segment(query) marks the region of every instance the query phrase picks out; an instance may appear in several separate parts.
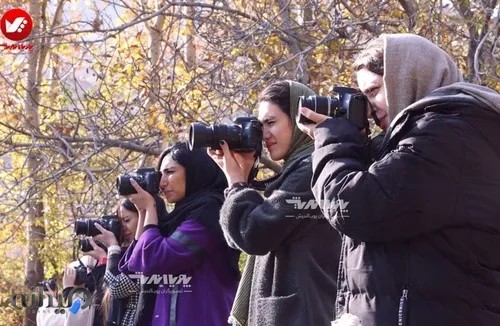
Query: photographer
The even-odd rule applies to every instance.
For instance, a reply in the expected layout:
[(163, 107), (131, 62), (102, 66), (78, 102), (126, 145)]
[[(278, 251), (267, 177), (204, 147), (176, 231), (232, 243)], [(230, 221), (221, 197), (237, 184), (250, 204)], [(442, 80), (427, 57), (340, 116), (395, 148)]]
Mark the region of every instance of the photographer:
[[(58, 298), (58, 287), (55, 279), (51, 279), (42, 281), (39, 285), (43, 287), (43, 305), (38, 309), (36, 317), (36, 326), (64, 326), (66, 318), (65, 312), (59, 313)], [(65, 311), (64, 309), (61, 310)]]
[(198, 325), (217, 326), (226, 324), (230, 308), (234, 298), (239, 278), (238, 264), (239, 252), (229, 248), (225, 242), (219, 224), (219, 212), (223, 199), (223, 190), (227, 186), (223, 173), (202, 148), (189, 151), (185, 143), (179, 143), (163, 152), (159, 160), (158, 169), (161, 173), (160, 186), (161, 192), (167, 202), (175, 204), (174, 210), (167, 215), (164, 223), (159, 225), (157, 211), (154, 197), (139, 186), (133, 178), (131, 182), (137, 193), (126, 196), (137, 206), (139, 213), (139, 219), (135, 242), (130, 246), (120, 262), (120, 269), (123, 273), (142, 272), (145, 277), (162, 277), (163, 283), (149, 283), (149, 288), (143, 288), (136, 317), (136, 325), (176, 325), (181, 326)]
[(340, 242), (340, 236), (328, 223), (318, 208), (310, 207), (316, 204), (310, 189), (312, 141), (297, 128), (294, 118), (298, 109), (297, 104), (299, 96), (315, 94), (312, 90), (299, 83), (291, 81), (281, 81), (268, 86), (259, 96), (259, 119), (263, 125), (263, 139), (273, 161), (284, 160), (283, 171), (267, 184), (263, 196), (249, 185), (249, 175), (254, 163), (254, 153), (240, 153), (230, 150), (226, 142), (221, 145), (223, 153), (222, 163), (229, 185), (226, 191), (226, 200), (221, 210), (221, 224), (228, 244), (250, 254), (231, 314), (231, 323), (235, 325), (268, 326), (295, 325), (326, 326), (334, 317), (334, 306)]
[(65, 301), (68, 300), (68, 296), (75, 287), (81, 287), (87, 289), (92, 295), (91, 304), (87, 309), (78, 311), (78, 314), (67, 314), (66, 325), (86, 325), (103, 326), (103, 316), (100, 308), (103, 296), (103, 280), (106, 267), (106, 252), (90, 238), (90, 243), (94, 250), (87, 252), (85, 256), (65, 267), (63, 278), (63, 296)]
[[(140, 285), (137, 279), (131, 279), (128, 275), (121, 273), (118, 269), (119, 261), (127, 248), (133, 241), (137, 228), (138, 218), (139, 218), (137, 209), (131, 201), (127, 200), (123, 200), (120, 204), (117, 210), (117, 217), (120, 219), (121, 229), (120, 243), (113, 232), (107, 230), (100, 225), (96, 223), (95, 227), (102, 233), (92, 238), (103, 243), (108, 249), (108, 261), (104, 278), (105, 282), (105, 291), (102, 306), (102, 310), (106, 321), (106, 325), (119, 325), (126, 326), (133, 325), (140, 292)], [(165, 212), (165, 205), (159, 197), (156, 204)]]
[[(500, 281), (497, 249), (500, 245), (500, 199), (500, 95), (488, 88), (463, 82), (458, 67), (445, 52), (429, 41), (415, 34), (382, 35), (359, 54), (354, 64), (358, 85), (371, 104), (374, 117), (387, 133), (378, 156), (370, 159), (363, 134), (346, 119), (328, 119), (304, 108), (301, 112), (319, 125), (302, 125), (303, 130), (315, 138), (315, 151), (313, 155), (313, 191), (316, 199), (325, 203), (321, 208), (334, 227), (345, 235), (339, 283), (338, 314), (350, 313), (359, 317), (364, 326), (385, 325), (500, 325)], [(337, 200), (349, 202), (348, 212), (342, 212), (330, 205)]]

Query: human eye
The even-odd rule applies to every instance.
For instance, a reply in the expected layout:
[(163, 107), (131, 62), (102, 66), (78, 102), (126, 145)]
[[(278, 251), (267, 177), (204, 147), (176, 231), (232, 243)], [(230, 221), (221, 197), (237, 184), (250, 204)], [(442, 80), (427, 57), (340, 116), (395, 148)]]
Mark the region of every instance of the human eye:
[(369, 95), (367, 96), (371, 97), (375, 97), (378, 93), (379, 89), (379, 87), (375, 87), (371, 89), (370, 88)]

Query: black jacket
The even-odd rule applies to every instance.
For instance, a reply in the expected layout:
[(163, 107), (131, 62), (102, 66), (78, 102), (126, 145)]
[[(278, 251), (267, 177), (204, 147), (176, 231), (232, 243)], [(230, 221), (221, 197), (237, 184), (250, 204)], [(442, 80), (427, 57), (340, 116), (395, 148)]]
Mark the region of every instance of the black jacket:
[[(325, 200), (322, 209), (332, 225), (344, 235), (337, 298), (337, 314), (350, 313), (361, 318), (363, 326), (375, 326), (408, 325), (412, 326), (475, 325), (500, 325), (500, 182), (500, 115), (490, 110), (478, 107), (480, 102), (466, 103), (445, 102), (405, 112), (387, 133), (381, 156), (372, 164), (364, 139), (353, 125), (345, 119), (330, 119), (318, 126), (315, 135), (316, 142), (313, 157), (313, 191), (317, 200)], [(339, 209), (339, 203), (343, 203), (345, 211)]]
[(252, 282), (248, 324), (252, 326), (327, 326), (333, 320), (337, 270), (341, 239), (337, 231), (330, 226), (317, 205), (307, 206), (315, 203), (310, 187), (312, 170), (310, 152), (288, 165), (277, 179), (267, 186), (263, 197), (255, 190), (250, 188), (240, 189), (236, 188), (229, 192), (221, 211), (221, 225), (230, 246), (256, 256)]

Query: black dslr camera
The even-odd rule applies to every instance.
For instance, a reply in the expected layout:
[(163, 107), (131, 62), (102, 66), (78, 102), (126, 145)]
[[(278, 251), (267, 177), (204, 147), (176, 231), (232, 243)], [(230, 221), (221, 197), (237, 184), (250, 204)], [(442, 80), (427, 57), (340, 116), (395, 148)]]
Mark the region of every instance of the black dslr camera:
[(157, 195), (159, 191), (159, 185), (161, 177), (161, 173), (157, 171), (153, 168), (139, 168), (129, 174), (124, 174), (117, 177), (116, 184), (119, 195), (127, 195), (137, 193), (135, 189), (131, 184), (129, 180), (133, 179), (146, 191), (152, 195)]
[(259, 153), (261, 152), (263, 134), (262, 129), (262, 124), (254, 117), (239, 117), (234, 120), (234, 125), (215, 125), (207, 126), (201, 123), (192, 123), (189, 128), (189, 147), (191, 150), (195, 148), (208, 147), (215, 150), (221, 150), (219, 141), (224, 140), (228, 145), (230, 149), (239, 152), (250, 152), (255, 151)]
[(48, 280), (44, 280), (38, 283), (37, 286), (39, 286), (43, 288), (43, 291), (47, 292), (49, 289), (49, 288), (53, 291), (55, 291), (57, 288), (57, 284), (55, 279), (50, 279)]
[(91, 274), (87, 272), (87, 268), (84, 264), (80, 262), (80, 266), (74, 267), (75, 271), (76, 269), (75, 285), (86, 285), (90, 284), (91, 278)]
[(94, 226), (94, 223), (97, 223), (107, 230), (112, 232), (115, 236), (118, 241), (121, 236), (121, 224), (119, 219), (117, 215), (106, 215), (98, 219), (76, 219), (74, 226), (75, 234), (78, 235), (95, 236), (101, 234), (99, 230)]
[[(88, 238), (78, 239), (78, 245), (79, 249), (83, 252), (88, 252), (93, 250), (93, 248)], [(97, 245), (107, 252), (107, 247), (102, 243), (98, 241), (95, 241)]]
[[(329, 116), (334, 118), (345, 117), (356, 125), (360, 130), (368, 126), (368, 122), (366, 113), (367, 105), (367, 99), (359, 90), (347, 87), (334, 87), (333, 90), (337, 95), (333, 97), (311, 96), (307, 97), (303, 96), (299, 97), (298, 107), (306, 107), (320, 114)], [(313, 123), (314, 122), (299, 113), (298, 122), (305, 124)]]

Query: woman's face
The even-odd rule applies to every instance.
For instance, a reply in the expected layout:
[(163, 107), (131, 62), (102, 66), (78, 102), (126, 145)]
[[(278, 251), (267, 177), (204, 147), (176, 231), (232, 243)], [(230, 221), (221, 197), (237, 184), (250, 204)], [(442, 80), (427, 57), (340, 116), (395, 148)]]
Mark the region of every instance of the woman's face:
[(375, 113), (380, 123), (380, 127), (385, 131), (389, 125), (388, 116), (388, 107), (386, 99), (385, 89), (383, 79), (383, 77), (371, 71), (366, 68), (361, 68), (356, 74), (357, 81), (359, 89), (367, 96), (368, 100), (372, 106)]
[(160, 182), (160, 188), (161, 192), (168, 203), (175, 203), (181, 200), (185, 197), (186, 193), (186, 179), (185, 168), (181, 165), (176, 162), (172, 159), (171, 154), (165, 156), (161, 164), (160, 169), (162, 176)]
[(284, 112), (281, 109), (277, 104), (267, 101), (263, 101), (259, 103), (258, 111), (258, 119), (263, 123), (263, 139), (273, 161), (278, 161), (284, 158), (290, 149), (292, 139), (293, 129), (292, 122), (288, 115)]
[(123, 238), (128, 243), (133, 242), (136, 231), (138, 222), (138, 213), (133, 211), (128, 210), (120, 205), (119, 210), (119, 216), (122, 222), (122, 226)]

